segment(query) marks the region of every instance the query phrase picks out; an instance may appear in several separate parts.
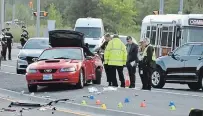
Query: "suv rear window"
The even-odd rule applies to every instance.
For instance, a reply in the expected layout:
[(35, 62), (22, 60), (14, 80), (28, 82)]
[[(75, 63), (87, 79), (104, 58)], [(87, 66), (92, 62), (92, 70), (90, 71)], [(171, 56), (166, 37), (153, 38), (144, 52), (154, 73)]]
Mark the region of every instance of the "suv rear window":
[(203, 55), (203, 45), (194, 45), (190, 54), (191, 55)]

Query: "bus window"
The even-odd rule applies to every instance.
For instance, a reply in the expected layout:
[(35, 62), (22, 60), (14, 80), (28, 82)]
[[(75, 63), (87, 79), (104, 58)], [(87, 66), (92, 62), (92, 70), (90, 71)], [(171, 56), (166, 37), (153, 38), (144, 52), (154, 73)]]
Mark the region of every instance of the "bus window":
[(172, 38), (173, 32), (169, 32), (168, 37), (168, 47), (171, 47), (172, 43)]
[(162, 35), (161, 44), (163, 46), (167, 46), (168, 32), (168, 27), (163, 27)]

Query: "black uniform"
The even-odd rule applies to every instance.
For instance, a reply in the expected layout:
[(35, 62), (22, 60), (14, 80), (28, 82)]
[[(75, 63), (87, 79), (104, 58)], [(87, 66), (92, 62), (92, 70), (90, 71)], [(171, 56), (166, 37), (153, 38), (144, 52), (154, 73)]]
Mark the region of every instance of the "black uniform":
[[(7, 37), (7, 41), (8, 55), (8, 59), (11, 60), (11, 52), (12, 46), (13, 40), (12, 42), (13, 36), (10, 32), (6, 32), (6, 34), (5, 35), (9, 37)], [(7, 50), (6, 49), (6, 51), (7, 51)]]
[(2, 49), (1, 53), (3, 60), (6, 60), (6, 56), (7, 44), (7, 37), (6, 39), (5, 34), (1, 41)]
[[(136, 77), (135, 76), (138, 59), (138, 55), (137, 57), (138, 53), (138, 45), (137, 45), (134, 43), (131, 44), (127, 44), (126, 46), (128, 51), (127, 63), (126, 64), (128, 71), (130, 79), (130, 87), (128, 88), (134, 88), (135, 86), (135, 81)], [(134, 62), (134, 64), (130, 64), (133, 62)]]
[(20, 42), (21, 40), (21, 46), (23, 47), (27, 40), (28, 40), (29, 36), (27, 31), (26, 30), (22, 30), (24, 31), (22, 32)]
[(150, 46), (148, 47), (146, 53), (147, 51), (147, 57), (146, 55), (143, 59), (143, 63), (142, 61), (143, 65), (143, 75), (144, 73), (143, 77), (144, 75), (143, 82), (143, 89), (151, 90), (151, 76), (153, 71), (155, 67), (155, 61), (152, 60), (153, 52), (154, 52), (154, 48), (152, 46), (148, 45), (145, 47)]
[[(111, 79), (109, 75), (109, 68), (108, 64), (104, 64), (104, 68), (106, 73), (107, 78), (107, 82), (109, 82), (109, 86), (113, 85), (112, 84), (112, 81), (109, 79)], [(107, 46), (109, 41), (105, 41), (101, 46), (101, 49), (104, 50), (106, 49), (106, 45)], [(104, 56), (103, 54), (102, 61), (103, 63), (104, 61)]]

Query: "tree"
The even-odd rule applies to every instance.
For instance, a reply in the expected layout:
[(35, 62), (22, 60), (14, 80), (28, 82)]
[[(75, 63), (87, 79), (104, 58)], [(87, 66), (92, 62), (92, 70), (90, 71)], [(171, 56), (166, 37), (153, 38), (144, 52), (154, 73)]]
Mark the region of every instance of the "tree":
[(48, 9), (48, 14), (49, 12), (48, 19), (51, 20), (56, 20), (56, 27), (62, 27), (63, 23), (62, 25), (63, 20), (62, 22), (62, 17), (60, 13), (56, 8), (54, 4), (53, 3), (51, 4), (50, 5)]

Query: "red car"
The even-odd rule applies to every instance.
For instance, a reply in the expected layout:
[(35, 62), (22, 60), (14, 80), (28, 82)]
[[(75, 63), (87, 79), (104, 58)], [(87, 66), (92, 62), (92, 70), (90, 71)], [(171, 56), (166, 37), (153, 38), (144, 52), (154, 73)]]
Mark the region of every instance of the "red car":
[(44, 50), (41, 54), (38, 59), (33, 59), (35, 62), (29, 65), (26, 70), (26, 78), (29, 92), (36, 92), (38, 86), (46, 86), (52, 84), (71, 84), (76, 85), (77, 88), (83, 88), (86, 83), (93, 82), (93, 84), (100, 84), (101, 82), (102, 73), (103, 67), (101, 59), (99, 56), (94, 54), (90, 52), (88, 48), (85, 47), (84, 38), (84, 34), (83, 34), (79, 32), (67, 30), (55, 30), (49, 32), (49, 41), (52, 48)]

